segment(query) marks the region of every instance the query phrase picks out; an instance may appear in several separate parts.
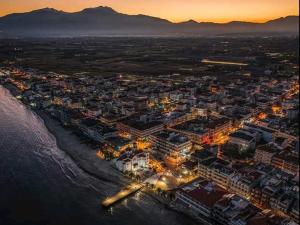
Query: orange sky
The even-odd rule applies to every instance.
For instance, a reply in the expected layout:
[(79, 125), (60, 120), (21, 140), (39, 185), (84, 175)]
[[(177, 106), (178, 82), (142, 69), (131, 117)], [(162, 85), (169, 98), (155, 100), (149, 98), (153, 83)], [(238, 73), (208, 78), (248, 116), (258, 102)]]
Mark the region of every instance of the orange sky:
[(100, 5), (109, 6), (120, 12), (128, 14), (144, 14), (167, 19), (175, 22), (184, 21), (189, 19), (193, 19), (197, 21), (226, 22), (234, 20), (260, 22), (288, 15), (299, 15), (299, 4), (298, 0), (0, 0), (0, 16), (15, 12), (24, 12), (36, 9), (48, 7), (70, 12), (79, 11), (84, 8), (100, 6)]

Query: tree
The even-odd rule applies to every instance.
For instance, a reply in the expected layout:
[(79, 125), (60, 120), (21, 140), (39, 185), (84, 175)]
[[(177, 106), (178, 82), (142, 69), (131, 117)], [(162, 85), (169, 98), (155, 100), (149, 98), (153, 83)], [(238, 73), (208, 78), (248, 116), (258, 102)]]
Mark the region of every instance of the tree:
[(165, 196), (166, 198), (167, 196), (167, 192), (164, 190), (162, 190), (161, 195)]
[(130, 171), (128, 175), (132, 178), (134, 175), (134, 173)]
[(169, 195), (169, 199), (171, 200), (175, 200), (176, 196), (174, 192), (170, 192)]

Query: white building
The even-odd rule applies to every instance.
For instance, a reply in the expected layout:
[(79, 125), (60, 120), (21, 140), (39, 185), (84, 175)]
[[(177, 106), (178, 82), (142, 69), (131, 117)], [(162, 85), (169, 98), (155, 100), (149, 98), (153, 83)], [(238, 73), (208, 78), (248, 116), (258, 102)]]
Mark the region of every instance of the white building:
[(123, 172), (131, 172), (135, 173), (135, 172), (143, 170), (147, 170), (149, 167), (149, 154), (148, 152), (138, 151), (129, 151), (124, 153), (117, 159), (116, 164), (117, 169)]

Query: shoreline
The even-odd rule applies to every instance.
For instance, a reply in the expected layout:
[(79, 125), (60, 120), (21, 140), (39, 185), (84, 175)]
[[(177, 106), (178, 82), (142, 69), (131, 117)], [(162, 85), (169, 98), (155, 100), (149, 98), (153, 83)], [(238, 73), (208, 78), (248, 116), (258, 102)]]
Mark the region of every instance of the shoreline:
[(69, 130), (63, 127), (60, 123), (45, 112), (44, 111), (32, 108), (21, 101), (15, 98), (16, 91), (15, 87), (6, 85), (2, 85), (2, 87), (9, 91), (12, 96), (19, 102), (36, 115), (41, 120), (48, 131), (55, 139), (57, 147), (68, 155), (76, 165), (88, 175), (105, 182), (109, 182), (114, 185), (120, 188), (130, 183), (130, 180), (123, 176), (123, 174), (116, 169), (113, 165), (111, 161), (106, 161), (101, 159), (96, 155), (96, 151), (91, 148), (85, 144), (81, 143), (79, 138)]
[(32, 109), (31, 110), (37, 114), (37, 116), (41, 118), (45, 126), (50, 133), (55, 137), (58, 148), (68, 154), (75, 164), (86, 173), (91, 176), (97, 179), (114, 184), (120, 186), (128, 184), (131, 181), (127, 179), (112, 165), (111, 161), (106, 161), (101, 159), (97, 157), (95, 150), (94, 150), (85, 144), (81, 143), (78, 137), (74, 134), (72, 134), (72, 131), (65, 128), (57, 121), (45, 112), (40, 110)]

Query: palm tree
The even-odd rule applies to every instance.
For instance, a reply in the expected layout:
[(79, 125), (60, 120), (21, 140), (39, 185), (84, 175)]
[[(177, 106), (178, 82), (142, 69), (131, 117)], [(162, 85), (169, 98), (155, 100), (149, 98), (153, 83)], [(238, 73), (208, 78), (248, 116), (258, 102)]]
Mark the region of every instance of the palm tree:
[(140, 181), (141, 177), (138, 175), (137, 174), (135, 178), (139, 181)]
[(167, 192), (164, 190), (162, 190), (161, 195), (163, 195), (165, 198), (167, 196)]
[(132, 178), (134, 175), (134, 173), (130, 171), (128, 175), (130, 175), (128, 176)]
[(175, 201), (176, 196), (174, 192), (170, 192), (169, 195), (169, 199), (173, 201), (174, 199)]

